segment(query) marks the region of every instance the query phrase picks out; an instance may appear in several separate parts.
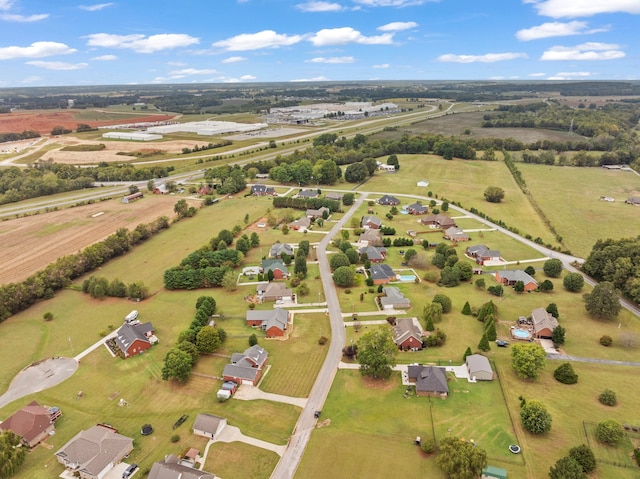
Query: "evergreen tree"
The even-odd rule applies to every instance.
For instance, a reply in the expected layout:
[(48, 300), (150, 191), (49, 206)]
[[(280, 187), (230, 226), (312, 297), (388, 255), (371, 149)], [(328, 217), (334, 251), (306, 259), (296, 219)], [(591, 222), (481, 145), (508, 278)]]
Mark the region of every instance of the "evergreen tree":
[(468, 346), (463, 356), (463, 362), (466, 362), (466, 358), (471, 355), (473, 354), (471, 348), (469, 347)]
[(486, 332), (484, 333), (483, 333), (482, 337), (478, 345), (478, 349), (482, 351), (486, 352), (490, 350), (490, 346)]
[(495, 323), (493, 319), (486, 325), (485, 329), (485, 333), (489, 341), (494, 341), (497, 339), (497, 335)]
[(425, 327), (426, 331), (434, 331), (435, 329), (431, 316), (429, 316), (426, 321), (426, 325)]
[(465, 303), (461, 312), (464, 315), (471, 315), (471, 308), (469, 302), (465, 302)]

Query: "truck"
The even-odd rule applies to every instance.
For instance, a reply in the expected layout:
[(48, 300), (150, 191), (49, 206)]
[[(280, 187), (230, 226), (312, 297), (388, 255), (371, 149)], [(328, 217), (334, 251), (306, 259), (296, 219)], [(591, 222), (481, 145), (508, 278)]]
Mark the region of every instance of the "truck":
[(130, 313), (125, 316), (125, 322), (130, 323), (136, 321), (138, 318), (139, 314), (137, 310), (132, 310)]

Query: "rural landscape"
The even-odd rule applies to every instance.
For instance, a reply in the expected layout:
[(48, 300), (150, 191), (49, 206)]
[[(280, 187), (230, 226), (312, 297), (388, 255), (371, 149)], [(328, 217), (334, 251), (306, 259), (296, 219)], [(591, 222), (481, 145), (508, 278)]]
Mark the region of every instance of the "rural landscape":
[(311, 478), (330, 477), (628, 479), (640, 477), (640, 88), (638, 81), (480, 82), (318, 82), (302, 83), (207, 84), (0, 88), (0, 333), (0, 458), (0, 478), (169, 479)]

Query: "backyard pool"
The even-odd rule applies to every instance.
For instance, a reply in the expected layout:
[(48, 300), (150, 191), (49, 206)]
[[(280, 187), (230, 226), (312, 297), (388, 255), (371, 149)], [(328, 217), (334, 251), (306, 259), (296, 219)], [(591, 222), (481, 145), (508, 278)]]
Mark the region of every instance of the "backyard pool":
[(416, 276), (412, 274), (408, 275), (398, 275), (398, 280), (404, 282), (414, 282), (416, 278)]
[(529, 331), (522, 329), (512, 329), (512, 334), (514, 338), (526, 340), (530, 339), (531, 335)]

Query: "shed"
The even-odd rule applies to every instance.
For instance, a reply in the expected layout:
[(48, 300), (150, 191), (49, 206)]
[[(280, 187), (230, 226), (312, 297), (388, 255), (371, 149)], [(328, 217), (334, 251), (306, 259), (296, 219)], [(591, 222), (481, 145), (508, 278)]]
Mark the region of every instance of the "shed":
[(221, 389), (217, 391), (217, 398), (221, 400), (226, 400), (230, 398), (231, 396), (231, 391), (222, 389)]
[(210, 414), (202, 413), (197, 416), (193, 426), (193, 433), (196, 435), (203, 436), (214, 440), (222, 431), (228, 422), (225, 418)]
[(507, 479), (507, 471), (501, 468), (493, 466), (486, 466), (482, 472), (482, 478), (490, 478), (503, 479)]

